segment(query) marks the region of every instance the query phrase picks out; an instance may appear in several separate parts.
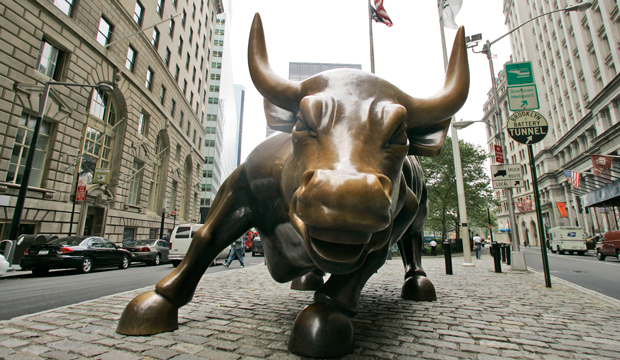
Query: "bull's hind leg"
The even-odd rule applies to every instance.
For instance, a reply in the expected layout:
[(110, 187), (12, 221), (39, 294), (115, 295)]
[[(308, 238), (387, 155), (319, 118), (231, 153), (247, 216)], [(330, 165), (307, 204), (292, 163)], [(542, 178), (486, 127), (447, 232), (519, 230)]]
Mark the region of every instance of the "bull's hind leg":
[(291, 282), (291, 289), (296, 290), (300, 290), (304, 291), (315, 290), (319, 289), (324, 283), (324, 277), (326, 273), (320, 269), (316, 269), (301, 277), (296, 279)]
[(401, 297), (408, 300), (427, 301), (433, 301), (437, 299), (435, 288), (432, 283), (426, 276), (421, 263), (421, 253), (423, 242), (423, 227), (428, 213), (427, 194), (426, 187), (423, 187), (422, 195), (420, 198), (420, 207), (413, 222), (401, 239), (398, 244), (402, 257), (405, 268), (405, 281), (401, 293)]
[(204, 226), (195, 234), (189, 249), (180, 265), (156, 285), (155, 290), (144, 293), (133, 299), (126, 307), (119, 321), (116, 332), (127, 335), (149, 335), (178, 329), (178, 308), (188, 303), (192, 298), (198, 283), (209, 265), (220, 251), (244, 234), (251, 226), (251, 217), (249, 208), (246, 203), (247, 196), (242, 167), (238, 167), (222, 185), (215, 199)]

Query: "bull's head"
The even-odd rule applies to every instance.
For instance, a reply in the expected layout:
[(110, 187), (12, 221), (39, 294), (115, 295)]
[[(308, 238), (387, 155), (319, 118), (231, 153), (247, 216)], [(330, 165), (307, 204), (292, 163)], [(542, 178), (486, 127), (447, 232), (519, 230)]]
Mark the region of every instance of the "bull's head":
[(371, 74), (355, 70), (334, 70), (321, 73), (302, 82), (289, 81), (276, 75), (269, 65), (260, 15), (256, 14), (250, 34), (248, 53), (250, 73), (257, 90), (264, 96), (267, 121), (271, 128), (292, 134), (293, 148), (285, 165), (282, 180), (283, 194), (289, 204), (291, 223), (304, 239), (308, 252), (315, 263), (322, 269), (331, 273), (348, 273), (360, 267), (370, 252), (385, 246), (390, 236), (395, 217), (406, 200), (409, 208), (417, 208), (417, 200), (401, 179), (402, 166), (407, 154), (427, 156), (436, 156), (441, 150), (450, 122), (450, 117), (457, 112), (466, 100), (469, 87), (469, 74), (463, 27), (458, 31), (448, 68), (444, 89), (429, 99), (412, 98), (393, 85)]

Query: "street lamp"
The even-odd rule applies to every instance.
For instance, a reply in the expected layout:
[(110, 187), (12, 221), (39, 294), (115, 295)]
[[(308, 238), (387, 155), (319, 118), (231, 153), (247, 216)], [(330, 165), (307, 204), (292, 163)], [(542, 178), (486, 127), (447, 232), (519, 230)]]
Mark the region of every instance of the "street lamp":
[(19, 237), (19, 228), (26, 196), (30, 176), (41, 125), (44, 115), (50, 87), (59, 85), (66, 86), (96, 88), (101, 91), (113, 91), (113, 85), (106, 83), (101, 83), (94, 85), (69, 83), (65, 82), (47, 81), (44, 87), (42, 96), (40, 100), (39, 113), (36, 120), (28, 153), (26, 162), (22, 176), (20, 189), (16, 203), (11, 226), (9, 237), (12, 243), (7, 260), (12, 266), (18, 235)]
[[(554, 10), (536, 16), (521, 24), (503, 35), (492, 41), (487, 40), (481, 51), (474, 51), (474, 53), (484, 53), (487, 57), (489, 63), (492, 83), (492, 89), (494, 100), (494, 111), (497, 121), (501, 121), (501, 114), (499, 106), (499, 102), (494, 69), (493, 67), (491, 47), (495, 43), (519, 29), (525, 25), (541, 17), (554, 13), (563, 11), (568, 12), (586, 10), (592, 6), (592, 2), (583, 2), (578, 4), (572, 5), (562, 9)], [(515, 254), (513, 254), (513, 259), (512, 268), (515, 270), (527, 270), (524, 255), (520, 252), (518, 236), (512, 242), (515, 248)], [(516, 236), (518, 231), (513, 205), (512, 188), (506, 189), (509, 213), (509, 217), (511, 229), (514, 229)], [(507, 154), (505, 143), (505, 133), (500, 125), (500, 131), (495, 133), (504, 154)], [(505, 156), (506, 165), (509, 158)]]

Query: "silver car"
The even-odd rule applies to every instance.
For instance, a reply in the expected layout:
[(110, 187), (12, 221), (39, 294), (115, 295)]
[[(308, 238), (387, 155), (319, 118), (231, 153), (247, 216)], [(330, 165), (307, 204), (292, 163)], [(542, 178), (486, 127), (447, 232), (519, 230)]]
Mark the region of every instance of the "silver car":
[(167, 241), (159, 239), (151, 239), (147, 240), (140, 240), (124, 241), (123, 246), (125, 249), (131, 252), (131, 262), (143, 262), (152, 265), (158, 265), (163, 262), (167, 262), (169, 259), (169, 244)]

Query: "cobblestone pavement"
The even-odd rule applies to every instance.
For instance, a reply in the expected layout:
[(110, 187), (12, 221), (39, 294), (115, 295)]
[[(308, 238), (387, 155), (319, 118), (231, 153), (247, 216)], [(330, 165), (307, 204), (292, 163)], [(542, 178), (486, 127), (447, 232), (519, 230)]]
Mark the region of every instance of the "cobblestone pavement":
[[(473, 267), (462, 267), (462, 258), (453, 258), (455, 275), (445, 275), (443, 258), (424, 258), (425, 267), (436, 288), (439, 300), (435, 302), (414, 302), (399, 298), (404, 273), (400, 259), (391, 260), (369, 281), (362, 293), (360, 312), (355, 319), (357, 345), (355, 353), (345, 359), (534, 359), (591, 359), (620, 358), (620, 302), (552, 277), (552, 289), (545, 288), (543, 274), (531, 272), (510, 272), (504, 263), (504, 273), (494, 274), (492, 258), (487, 255)], [(100, 359), (104, 360), (167, 359), (181, 360), (204, 359), (302, 359), (287, 352), (287, 342), (292, 324), (298, 312), (312, 302), (312, 292), (291, 291), (288, 284), (279, 284), (271, 279), (264, 265), (212, 274), (204, 277), (192, 302), (180, 310), (180, 328), (174, 332), (142, 337), (128, 337), (115, 333), (116, 322), (129, 300), (146, 289), (137, 290), (7, 321), (0, 322), (0, 359)], [(232, 287), (231, 276), (237, 286)]]

